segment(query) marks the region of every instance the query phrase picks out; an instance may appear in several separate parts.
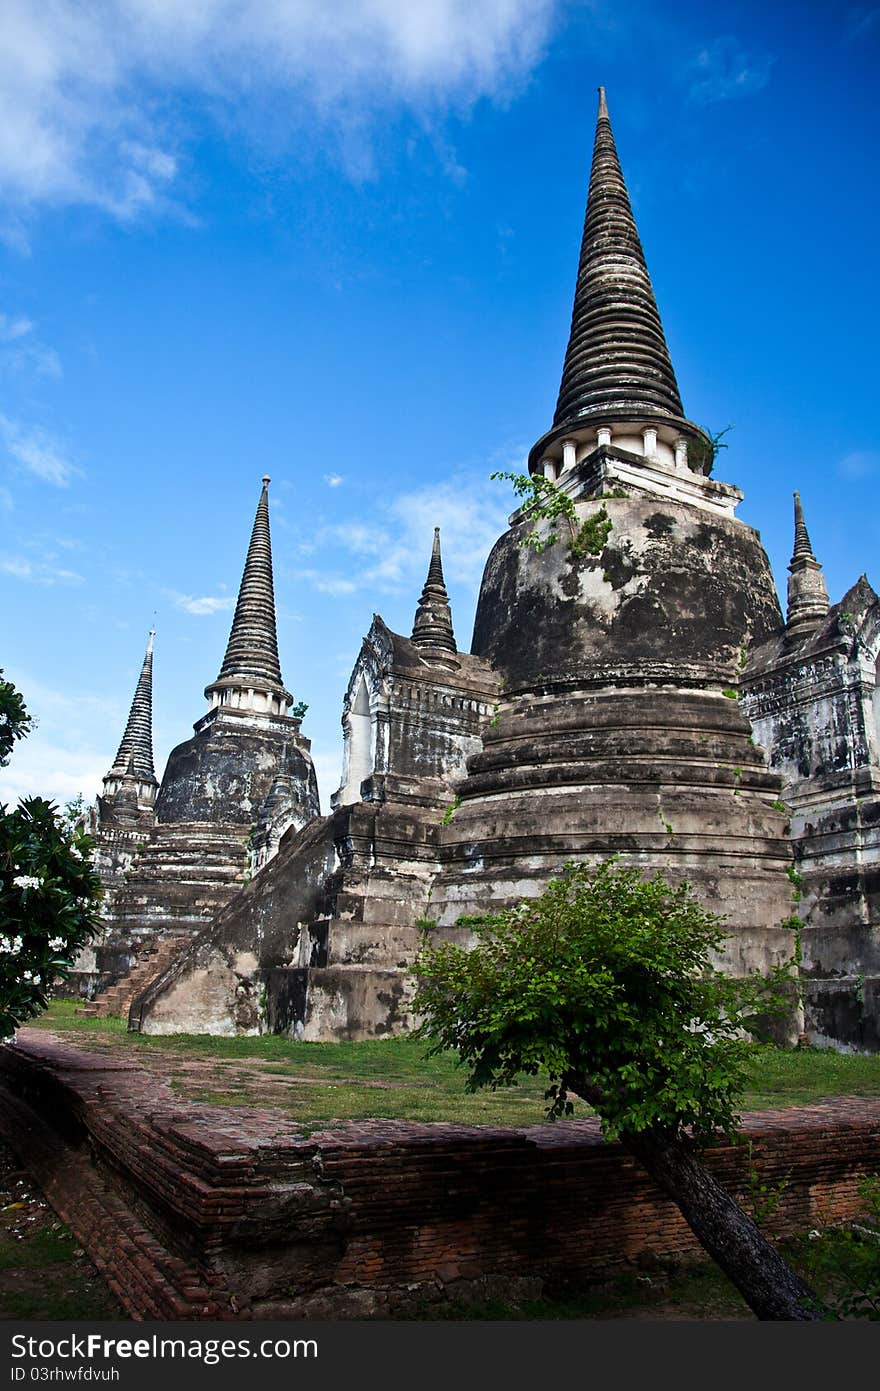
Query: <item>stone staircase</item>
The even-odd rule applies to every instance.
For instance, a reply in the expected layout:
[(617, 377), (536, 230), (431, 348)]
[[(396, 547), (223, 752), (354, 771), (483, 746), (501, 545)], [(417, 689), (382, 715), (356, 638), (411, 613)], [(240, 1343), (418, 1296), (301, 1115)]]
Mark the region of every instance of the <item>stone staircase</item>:
[(176, 957), (192, 940), (191, 936), (175, 935), (146, 943), (140, 948), (138, 960), (130, 972), (92, 1000), (77, 1008), (75, 1013), (89, 1017), (117, 1016), (127, 1018), (132, 1002)]

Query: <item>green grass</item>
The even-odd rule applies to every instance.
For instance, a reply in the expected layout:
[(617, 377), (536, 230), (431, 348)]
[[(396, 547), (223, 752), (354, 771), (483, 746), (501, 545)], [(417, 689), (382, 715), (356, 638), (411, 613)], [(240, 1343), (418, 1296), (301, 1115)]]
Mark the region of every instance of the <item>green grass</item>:
[(47, 1265), (67, 1262), (72, 1259), (76, 1242), (68, 1230), (59, 1226), (58, 1231), (48, 1227), (37, 1231), (25, 1242), (20, 1243), (0, 1235), (0, 1270), (41, 1267)]
[(743, 1109), (763, 1109), (784, 1106), (806, 1105), (822, 1098), (838, 1095), (880, 1096), (880, 1054), (844, 1054), (812, 1048), (787, 1050), (765, 1047), (758, 1054), (753, 1070), (753, 1083), (743, 1098)]
[[(75, 1015), (76, 1002), (59, 999), (36, 1024), (91, 1048), (119, 1050), (168, 1076), (177, 1095), (218, 1105), (279, 1106), (309, 1128), (334, 1120), (376, 1118), (520, 1126), (543, 1122), (545, 1078), (524, 1078), (518, 1087), (472, 1094), (465, 1090), (466, 1075), (452, 1053), (426, 1058), (426, 1043), (409, 1036), (356, 1043), (303, 1043), (283, 1036), (221, 1037), (206, 1035), (149, 1036), (127, 1033), (123, 1020)], [(880, 1096), (880, 1055), (848, 1055), (813, 1049), (781, 1050), (765, 1046), (756, 1056), (751, 1084), (741, 1099), (741, 1110), (794, 1106), (837, 1095)], [(580, 1103), (574, 1115), (589, 1115), (589, 1109)]]

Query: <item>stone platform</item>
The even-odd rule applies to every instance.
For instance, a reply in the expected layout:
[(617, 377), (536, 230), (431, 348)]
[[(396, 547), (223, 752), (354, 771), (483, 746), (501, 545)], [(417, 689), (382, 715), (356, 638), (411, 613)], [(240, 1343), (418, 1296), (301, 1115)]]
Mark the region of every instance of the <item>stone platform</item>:
[[(27, 1028), (14, 1046), (0, 1047), (0, 1132), (7, 1138), (134, 1319), (394, 1318), (416, 1313), (427, 1304), (478, 1297), (536, 1297), (545, 1282), (598, 1279), (644, 1261), (699, 1258), (701, 1250), (678, 1212), (620, 1146), (605, 1143), (590, 1120), (512, 1129), (377, 1120), (346, 1123), (310, 1134), (278, 1111), (181, 1103), (161, 1080), (112, 1055), (75, 1049)], [(780, 1237), (857, 1215), (860, 1176), (876, 1172), (880, 1141), (880, 1099), (844, 1098), (801, 1108), (750, 1114), (744, 1124), (762, 1184), (789, 1180), (769, 1227)], [(743, 1200), (748, 1191), (748, 1147), (723, 1144), (709, 1152), (708, 1163), (722, 1182)]]

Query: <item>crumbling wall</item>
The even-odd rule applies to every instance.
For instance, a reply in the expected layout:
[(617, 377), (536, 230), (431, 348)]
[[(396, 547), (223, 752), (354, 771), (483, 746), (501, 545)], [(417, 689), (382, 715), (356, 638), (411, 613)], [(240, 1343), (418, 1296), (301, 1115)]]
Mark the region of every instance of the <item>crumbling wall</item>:
[[(389, 1317), (416, 1313), (421, 1304), (480, 1297), (535, 1297), (558, 1281), (600, 1279), (632, 1265), (702, 1257), (701, 1249), (675, 1206), (618, 1145), (604, 1143), (591, 1120), (507, 1129), (372, 1120), (306, 1133), (285, 1113), (245, 1108), (221, 1109), (173, 1100), (166, 1086), (115, 1058), (71, 1050), (25, 1029), (18, 1047), (0, 1050), (0, 1126), (134, 1318), (304, 1318)], [(880, 1126), (880, 1100), (843, 1098), (806, 1108), (750, 1114), (743, 1125), (752, 1146), (721, 1144), (707, 1152), (708, 1167), (739, 1199), (748, 1201), (750, 1164), (765, 1184), (780, 1184), (780, 1201), (766, 1228), (776, 1238), (858, 1215), (860, 1178), (876, 1171)]]

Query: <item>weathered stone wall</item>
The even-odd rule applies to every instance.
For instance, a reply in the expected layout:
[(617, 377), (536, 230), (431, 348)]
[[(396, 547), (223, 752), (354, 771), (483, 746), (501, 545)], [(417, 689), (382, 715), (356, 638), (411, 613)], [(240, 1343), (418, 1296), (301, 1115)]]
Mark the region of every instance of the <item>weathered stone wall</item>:
[(171, 1033), (189, 1030), (213, 1034), (260, 1033), (265, 1028), (265, 1004), (260, 1002), (264, 967), (298, 960), (301, 927), (317, 916), (323, 884), (338, 862), (329, 818), (318, 818), (282, 840), (278, 854), (239, 892), (216, 918), (132, 1007), (131, 1025), (149, 1033)]
[(278, 774), (287, 774), (299, 788), (298, 825), (319, 813), (317, 783), (308, 753), (309, 743), (299, 735), (300, 720), (288, 717), (260, 715), (251, 712), (215, 708), (197, 724), (195, 736), (175, 748), (170, 755), (156, 803), (157, 822), (164, 823), (217, 821), (224, 827), (237, 824), (251, 827)]
[(344, 754), (342, 784), (332, 801), (334, 806), (349, 805), (362, 799), (364, 781), (381, 777), (384, 795), (431, 803), (448, 794), (454, 782), (465, 774), (467, 758), (479, 750), (481, 731), (493, 711), (497, 692), (497, 679), (486, 663), (468, 653), (437, 652), (416, 646), (412, 641), (390, 630), (376, 614), (354, 666), (343, 702)]
[(756, 532), (736, 519), (707, 512), (687, 504), (653, 496), (586, 498), (574, 495), (578, 523), (607, 516), (607, 534), (596, 552), (574, 552), (564, 521), (558, 541), (539, 553), (521, 542), (532, 523), (519, 519), (497, 542), (487, 561), (475, 621), (472, 649), (500, 673), (505, 693), (541, 689), (561, 682), (631, 675), (639, 679), (710, 682), (722, 687), (737, 679), (741, 656), (750, 644), (764, 640), (783, 625), (769, 564)]
[(412, 1025), (409, 1001), (414, 988), (408, 972), (419, 942), (418, 920), (427, 916), (430, 888), (438, 869), (439, 828), (453, 801), (453, 784), (464, 772), (467, 754), (480, 748), (480, 732), (494, 708), (495, 678), (483, 662), (464, 653), (426, 651), (389, 630), (376, 615), (354, 668), (345, 703), (346, 756), (342, 788), (333, 799), (334, 814), (283, 836), (276, 858), (261, 865), (250, 884), (225, 904), (215, 921), (133, 1007), (131, 1023), (147, 1032), (172, 1032), (190, 1027), (218, 1033), (275, 1031), (310, 1040), (368, 1038), (401, 1032)]
[[(604, 1144), (593, 1121), (561, 1122), (513, 1130), (375, 1120), (305, 1134), (282, 1113), (241, 1108), (220, 1109), (174, 1101), (167, 1088), (127, 1063), (66, 1048), (25, 1029), (16, 1048), (0, 1048), (0, 1125), (134, 1318), (287, 1318), (390, 1317), (415, 1311), (421, 1303), (491, 1295), (532, 1297), (561, 1281), (600, 1279), (636, 1263), (698, 1258), (703, 1254), (677, 1210), (618, 1145)], [(765, 1184), (786, 1182), (767, 1229), (776, 1237), (857, 1216), (859, 1178), (876, 1170), (880, 1137), (880, 1101), (855, 1097), (794, 1110), (750, 1114), (744, 1126), (753, 1148), (721, 1144), (706, 1156), (715, 1175), (741, 1199), (747, 1199), (750, 1161)]]
[(877, 722), (878, 695), (877, 663), (880, 652), (880, 602), (863, 576), (842, 600), (817, 621), (774, 636), (752, 652), (743, 675), (743, 704), (758, 744), (765, 748), (770, 767), (783, 777), (782, 797), (788, 809), (793, 848), (803, 889), (798, 911), (804, 921), (802, 970), (806, 1010), (805, 1027), (810, 1040), (820, 1046), (877, 1050), (880, 1046), (880, 735)]
[[(565, 476), (578, 523), (593, 529), (579, 546), (563, 520), (557, 541), (540, 551), (522, 543), (534, 520), (520, 514), (495, 546), (486, 565), (475, 624), (473, 649), (500, 673), (502, 685), (499, 708), (457, 791), (462, 803), (441, 832), (442, 869), (432, 892), (432, 912), (445, 936), (462, 937), (455, 920), (536, 894), (567, 860), (620, 855), (621, 861), (690, 881), (708, 907), (729, 919), (725, 964), (735, 972), (767, 969), (793, 958), (794, 934), (782, 925), (792, 913), (786, 816), (778, 805), (780, 777), (769, 770), (736, 699), (739, 673), (749, 644), (777, 632), (783, 626), (770, 568), (756, 532), (731, 517), (705, 507), (629, 488), (600, 498), (589, 494), (601, 449)], [(792, 1015), (784, 1035), (793, 1042), (800, 1023)], [(540, 520), (537, 530), (546, 540), (549, 523)]]

